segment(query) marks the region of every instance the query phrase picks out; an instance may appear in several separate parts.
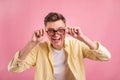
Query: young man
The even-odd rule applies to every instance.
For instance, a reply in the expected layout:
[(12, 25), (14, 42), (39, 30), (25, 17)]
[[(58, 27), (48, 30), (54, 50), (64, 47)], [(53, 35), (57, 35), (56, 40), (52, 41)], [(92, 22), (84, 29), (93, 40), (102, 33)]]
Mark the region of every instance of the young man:
[[(33, 66), (36, 68), (35, 71), (35, 80), (85, 80), (84, 64), (83, 59), (85, 58), (89, 58), (95, 60), (105, 61), (110, 59), (111, 56), (108, 50), (104, 47), (98, 42), (94, 42), (85, 36), (81, 31), (79, 27), (66, 27), (66, 21), (64, 17), (59, 13), (51, 12), (44, 18), (45, 29), (41, 29), (34, 32), (32, 36), (32, 38), (24, 48), (17, 52), (13, 59), (10, 62), (8, 66), (8, 70), (12, 72), (21, 72)], [(40, 40), (45, 34), (46, 32), (49, 40), (49, 41), (40, 42), (42, 41)], [(73, 37), (66, 37), (66, 34), (68, 34)]]

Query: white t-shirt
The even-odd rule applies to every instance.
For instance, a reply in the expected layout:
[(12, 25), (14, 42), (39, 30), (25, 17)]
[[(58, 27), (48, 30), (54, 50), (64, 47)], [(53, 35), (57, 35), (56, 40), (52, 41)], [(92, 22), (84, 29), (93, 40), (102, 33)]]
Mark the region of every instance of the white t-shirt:
[(71, 73), (69, 69), (68, 68), (67, 62), (64, 50), (63, 49), (59, 50), (57, 50), (53, 48), (52, 51), (53, 49), (53, 55), (54, 69), (54, 80), (69, 80), (67, 76), (70, 76), (71, 76), (71, 78), (69, 79), (71, 80), (75, 80), (73, 74), (72, 77), (71, 75)]

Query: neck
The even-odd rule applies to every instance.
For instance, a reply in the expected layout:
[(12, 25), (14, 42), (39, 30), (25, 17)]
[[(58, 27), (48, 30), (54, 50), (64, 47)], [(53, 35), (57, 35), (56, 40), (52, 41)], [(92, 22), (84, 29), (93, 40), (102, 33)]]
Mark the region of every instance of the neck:
[(52, 45), (53, 48), (57, 50), (60, 50), (64, 47), (62, 46), (54, 46)]

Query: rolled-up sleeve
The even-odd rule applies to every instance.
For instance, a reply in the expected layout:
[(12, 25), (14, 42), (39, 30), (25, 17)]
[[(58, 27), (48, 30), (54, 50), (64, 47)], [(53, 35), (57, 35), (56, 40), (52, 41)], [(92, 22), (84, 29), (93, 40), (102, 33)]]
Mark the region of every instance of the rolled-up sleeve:
[(8, 70), (11, 72), (20, 72), (24, 71), (25, 67), (24, 69), (24, 64), (25, 60), (21, 60), (17, 57), (19, 57), (19, 50), (15, 55), (14, 57), (10, 62), (8, 66)]
[(111, 55), (109, 51), (102, 45), (101, 44), (100, 42), (94, 42), (96, 43), (98, 48), (96, 50), (92, 50), (87, 46), (84, 44), (82, 49), (84, 57), (87, 58), (89, 58), (95, 60), (105, 61), (110, 59), (111, 57)]
[(19, 55), (20, 51), (18, 51), (8, 65), (8, 70), (11, 72), (21, 72), (31, 67), (35, 66), (36, 62), (37, 51), (38, 51), (37, 47), (36, 47), (32, 49), (28, 55), (24, 60), (20, 60), (19, 57)]

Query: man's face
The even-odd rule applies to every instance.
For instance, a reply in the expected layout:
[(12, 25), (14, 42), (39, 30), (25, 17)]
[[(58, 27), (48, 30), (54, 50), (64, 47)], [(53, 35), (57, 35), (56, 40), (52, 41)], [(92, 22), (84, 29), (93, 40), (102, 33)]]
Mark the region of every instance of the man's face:
[(57, 20), (59, 21), (52, 22), (48, 22), (46, 26), (46, 30), (48, 35), (48, 37), (52, 45), (55, 49), (59, 49), (63, 48), (64, 41), (65, 35), (65, 23), (61, 20)]

